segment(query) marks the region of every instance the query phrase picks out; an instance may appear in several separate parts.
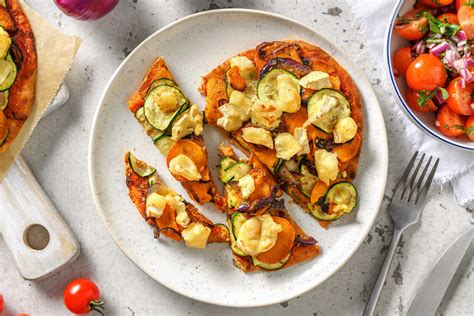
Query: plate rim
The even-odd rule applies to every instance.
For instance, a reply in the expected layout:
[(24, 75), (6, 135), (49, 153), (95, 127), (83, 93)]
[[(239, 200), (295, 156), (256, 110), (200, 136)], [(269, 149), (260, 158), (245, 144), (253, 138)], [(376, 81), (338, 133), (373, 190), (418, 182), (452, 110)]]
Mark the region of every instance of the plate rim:
[[(131, 53), (124, 59), (111, 76), (100, 97), (97, 108), (95, 111), (90, 134), (88, 150), (88, 167), (89, 183), (93, 199), (97, 212), (113, 241), (131, 262), (155, 281), (161, 285), (179, 294), (197, 301), (220, 306), (244, 308), (261, 307), (276, 304), (293, 299), (319, 286), (325, 282), (342, 268), (353, 256), (362, 244), (373, 226), (380, 212), (386, 186), (388, 173), (388, 143), (385, 123), (379, 101), (370, 82), (365, 74), (350, 57), (331, 40), (304, 23), (276, 13), (253, 9), (237, 8), (225, 8), (221, 9), (208, 10), (191, 14), (178, 19), (164, 26), (151, 34), (135, 47)], [(336, 264), (334, 270), (321, 278), (320, 282), (312, 284), (292, 292), (284, 298), (280, 299), (272, 299), (261, 302), (254, 302), (242, 304), (222, 303), (204, 299), (188, 293), (182, 292), (179, 286), (174, 286), (169, 284), (165, 284), (150, 274), (146, 267), (137, 263), (122, 245), (118, 237), (114, 236), (98, 198), (94, 175), (94, 167), (92, 163), (92, 151), (97, 139), (96, 130), (99, 116), (108, 91), (122, 69), (135, 54), (144, 46), (156, 36), (179, 24), (191, 19), (205, 15), (213, 15), (222, 13), (238, 13), (260, 15), (278, 19), (295, 24), (322, 38), (338, 51), (352, 67), (358, 71), (365, 84), (370, 87), (370, 93), (377, 102), (375, 110), (381, 119), (381, 124), (384, 142), (381, 152), (382, 154), (379, 158), (382, 163), (382, 177), (383, 189), (374, 202), (377, 208), (369, 223), (365, 226), (360, 239), (356, 242), (354, 246), (341, 261)]]

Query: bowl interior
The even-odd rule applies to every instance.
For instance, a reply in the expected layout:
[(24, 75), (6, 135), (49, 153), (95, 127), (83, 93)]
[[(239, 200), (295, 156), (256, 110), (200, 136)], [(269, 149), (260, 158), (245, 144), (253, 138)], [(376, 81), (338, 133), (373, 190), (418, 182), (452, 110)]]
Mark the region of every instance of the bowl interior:
[(444, 135), (435, 127), (435, 115), (432, 113), (421, 113), (413, 111), (407, 104), (404, 99), (404, 96), (408, 88), (405, 79), (402, 77), (395, 77), (393, 73), (392, 62), (392, 58), (395, 52), (400, 48), (409, 45), (408, 41), (392, 32), (394, 23), (397, 15), (401, 16), (412, 9), (416, 0), (400, 1), (393, 12), (388, 26), (386, 38), (385, 56), (388, 68), (389, 83), (393, 91), (395, 98), (403, 111), (411, 121), (419, 128), (433, 138), (444, 143), (466, 150), (474, 150), (474, 142), (471, 141), (465, 136), (458, 138), (451, 138)]

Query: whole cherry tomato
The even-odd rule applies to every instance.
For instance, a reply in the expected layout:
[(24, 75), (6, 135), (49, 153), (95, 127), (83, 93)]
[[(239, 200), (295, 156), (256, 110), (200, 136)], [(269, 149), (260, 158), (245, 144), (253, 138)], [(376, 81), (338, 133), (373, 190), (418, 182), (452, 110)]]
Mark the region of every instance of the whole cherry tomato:
[(441, 22), (446, 23), (460, 25), (457, 15), (458, 14), (452, 13), (443, 13), (437, 17)]
[(416, 40), (420, 39), (424, 37), (428, 30), (428, 22), (427, 18), (422, 15), (423, 10), (418, 9), (410, 11), (396, 21), (394, 28), (395, 32), (404, 38), (408, 40)]
[(447, 88), (449, 95), (448, 99), (446, 100), (447, 104), (451, 110), (459, 114), (468, 116), (470, 115), (474, 115), (474, 99), (472, 95), (474, 92), (474, 82), (467, 84), (463, 89), (460, 82), (460, 77), (457, 77), (450, 82)]
[(407, 71), (408, 67), (413, 60), (412, 54), (411, 51), (411, 47), (404, 47), (402, 48), (401, 48), (394, 54), (393, 59), (394, 68), (397, 76), (405, 76)]
[(420, 2), (427, 5), (428, 6), (435, 8), (445, 6), (450, 4), (455, 0), (420, 0)]
[(468, 39), (473, 39), (474, 37), (474, 7), (466, 5), (461, 5), (457, 13), (457, 15), (461, 28), (466, 34)]
[(435, 122), (435, 126), (441, 131), (441, 133), (449, 137), (459, 137), (465, 134), (464, 128), (465, 124), (464, 123), (464, 118), (460, 115), (450, 110), (448, 106), (443, 106), (439, 111)]
[(414, 110), (420, 112), (433, 112), (437, 110), (437, 107), (432, 100), (429, 100), (422, 106), (419, 105), (418, 100), (420, 96), (418, 92), (411, 89), (408, 89), (405, 95), (405, 100), (410, 107)]
[(0, 314), (3, 313), (4, 307), (4, 299), (2, 294), (0, 294)]
[(102, 313), (98, 308), (103, 308), (103, 303), (100, 299), (100, 293), (98, 288), (95, 283), (87, 279), (83, 279), (79, 278), (72, 281), (67, 285), (64, 291), (63, 299), (66, 306), (72, 313), (79, 314), (86, 314), (94, 310), (102, 314)]
[(414, 90), (418, 91), (423, 90), (427, 90), (431, 91), (444, 85), (447, 78), (447, 74), (443, 64), (439, 58), (431, 54), (421, 54), (411, 62), (407, 70), (406, 77), (408, 86)]
[(471, 141), (474, 141), (474, 115), (467, 118), (465, 126), (466, 130), (466, 133), (468, 137)]

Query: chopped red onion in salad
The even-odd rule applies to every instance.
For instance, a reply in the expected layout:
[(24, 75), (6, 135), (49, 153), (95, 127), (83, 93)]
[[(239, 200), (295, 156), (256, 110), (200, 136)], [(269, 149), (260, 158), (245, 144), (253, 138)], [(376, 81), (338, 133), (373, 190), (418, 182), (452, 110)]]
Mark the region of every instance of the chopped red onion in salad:
[(442, 53), (449, 49), (450, 47), (450, 46), (447, 42), (443, 42), (431, 48), (431, 52), (435, 55), (438, 56)]
[(461, 40), (463, 41), (467, 41), (467, 39), (468, 39), (466, 34), (463, 30), (459, 30), (457, 33), (457, 37)]
[(412, 48), (415, 52), (416, 57), (424, 52), (426, 47), (424, 42), (423, 40), (419, 40)]
[(443, 104), (447, 101), (443, 98), (442, 93), (442, 92), (439, 88), (438, 90), (434, 96), (434, 98), (438, 105), (439, 104)]

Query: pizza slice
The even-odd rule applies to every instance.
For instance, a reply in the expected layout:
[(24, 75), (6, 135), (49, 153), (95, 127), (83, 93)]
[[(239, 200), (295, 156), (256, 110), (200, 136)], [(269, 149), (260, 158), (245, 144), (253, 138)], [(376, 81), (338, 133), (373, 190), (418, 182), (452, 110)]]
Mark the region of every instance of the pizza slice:
[(154, 233), (156, 239), (162, 234), (169, 238), (179, 241), (183, 240), (188, 247), (197, 248), (205, 248), (207, 243), (222, 242), (229, 243), (229, 231), (225, 225), (221, 224), (214, 224), (204, 216), (191, 204), (164, 184), (156, 173), (156, 169), (142, 161), (139, 160), (128, 151), (125, 155), (125, 162), (126, 184), (129, 190), (129, 195), (131, 200), (135, 205), (139, 212), (146, 222), (155, 228)]
[(303, 209), (314, 216), (324, 226), (343, 215), (351, 212), (356, 206), (357, 192), (352, 182), (356, 175), (362, 137), (362, 106), (357, 88), (348, 74), (335, 60), (320, 48), (301, 41), (290, 40), (263, 43), (228, 60), (203, 77), (201, 91), (206, 97), (205, 117), (211, 126), (218, 126), (227, 138), (249, 155), (253, 154), (277, 177), (283, 188)]
[(13, 141), (17, 136), (23, 124), (27, 120), (33, 105), (35, 93), (37, 59), (33, 33), (27, 18), (23, 12), (18, 0), (7, 0), (5, 1), (0, 1), (0, 153), (5, 152)]
[(261, 162), (252, 155), (248, 161), (238, 160), (233, 154), (232, 150), (226, 149), (223, 157), (220, 162), (219, 169), (219, 179), (224, 184), (227, 201), (228, 217), (228, 225), (230, 232), (231, 248), (233, 252), (233, 259), (235, 266), (246, 272), (261, 270), (275, 270), (287, 267), (313, 259), (320, 254), (320, 247), (315, 239), (307, 235), (292, 219), (289, 215), (282, 199), (278, 199), (282, 193), (274, 177)]
[(211, 178), (208, 163), (207, 151), (202, 134), (203, 130), (203, 115), (196, 104), (191, 103), (177, 84), (165, 64), (163, 57), (159, 57), (146, 75), (139, 89), (133, 94), (128, 103), (128, 107), (135, 117), (139, 121), (160, 151), (166, 157), (167, 167), (176, 180), (180, 181), (192, 199), (200, 204), (212, 202), (224, 212), (225, 198), (218, 194), (215, 184)]

